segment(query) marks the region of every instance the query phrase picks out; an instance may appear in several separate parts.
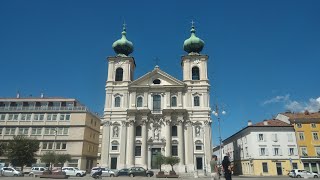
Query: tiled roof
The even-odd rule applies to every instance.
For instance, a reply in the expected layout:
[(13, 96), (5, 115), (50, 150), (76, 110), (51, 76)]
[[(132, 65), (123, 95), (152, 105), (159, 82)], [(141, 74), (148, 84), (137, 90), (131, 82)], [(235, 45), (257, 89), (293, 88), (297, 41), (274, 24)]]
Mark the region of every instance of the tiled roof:
[(252, 125), (253, 126), (293, 126), (282, 121), (274, 119), (271, 120), (266, 120), (268, 125), (264, 125), (264, 121), (260, 122), (257, 123)]
[(320, 113), (318, 112), (313, 113), (305, 112), (303, 113), (281, 113), (284, 115), (288, 117), (289, 117), (290, 120), (297, 119), (320, 119)]

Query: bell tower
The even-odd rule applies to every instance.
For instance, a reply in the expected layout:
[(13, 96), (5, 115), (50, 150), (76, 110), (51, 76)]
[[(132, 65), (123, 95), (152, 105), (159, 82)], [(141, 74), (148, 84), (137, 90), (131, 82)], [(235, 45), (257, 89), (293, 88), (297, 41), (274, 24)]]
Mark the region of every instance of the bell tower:
[(182, 56), (182, 58), (181, 63), (183, 71), (183, 81), (188, 84), (208, 84), (207, 66), (208, 56), (206, 55), (200, 54), (204, 46), (204, 41), (199, 38), (195, 35), (196, 30), (195, 29), (194, 24), (192, 21), (191, 34), (190, 38), (186, 39), (184, 42), (183, 46), (184, 50), (189, 54)]
[(133, 43), (126, 39), (126, 28), (124, 23), (123, 28), (122, 35), (121, 39), (118, 40), (113, 43), (112, 47), (117, 55), (115, 56), (109, 57), (107, 58), (108, 62), (108, 72), (107, 85), (110, 84), (116, 85), (118, 84), (125, 85), (123, 84), (128, 84), (128, 82), (133, 81), (133, 76), (135, 68), (135, 61), (133, 57), (129, 56), (133, 51)]

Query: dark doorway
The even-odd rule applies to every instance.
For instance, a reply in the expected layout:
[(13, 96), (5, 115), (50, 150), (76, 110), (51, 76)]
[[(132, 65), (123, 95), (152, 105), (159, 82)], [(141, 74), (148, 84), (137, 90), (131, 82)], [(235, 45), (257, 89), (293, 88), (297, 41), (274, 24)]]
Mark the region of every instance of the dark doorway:
[(158, 164), (156, 162), (156, 155), (161, 154), (161, 148), (152, 148), (151, 151), (151, 169), (158, 169), (160, 168)]
[(117, 158), (115, 157), (111, 157), (111, 169), (117, 169)]
[(202, 170), (203, 168), (203, 162), (202, 157), (197, 157), (196, 160), (196, 164), (197, 168), (196, 166), (197, 170)]
[(282, 168), (281, 163), (276, 163), (277, 173), (277, 175), (282, 175)]

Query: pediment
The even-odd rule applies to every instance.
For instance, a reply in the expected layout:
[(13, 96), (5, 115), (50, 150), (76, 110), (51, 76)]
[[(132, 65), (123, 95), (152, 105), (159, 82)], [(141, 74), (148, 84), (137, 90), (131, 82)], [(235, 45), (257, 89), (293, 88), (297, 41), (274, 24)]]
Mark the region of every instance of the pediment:
[[(185, 83), (183, 81), (179, 80), (174, 77), (163, 71), (158, 68), (155, 68), (154, 70), (142, 76), (131, 83), (130, 83), (129, 87), (160, 87), (165, 86), (180, 87), (184, 87), (185, 85)], [(157, 79), (160, 80), (160, 84), (155, 84), (153, 81)]]

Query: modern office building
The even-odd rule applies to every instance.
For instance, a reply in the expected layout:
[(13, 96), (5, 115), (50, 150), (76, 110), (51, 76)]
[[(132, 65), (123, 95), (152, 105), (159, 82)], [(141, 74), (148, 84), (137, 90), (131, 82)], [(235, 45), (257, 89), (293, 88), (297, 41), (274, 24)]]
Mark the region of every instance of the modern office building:
[[(126, 39), (126, 29), (123, 30), (121, 39), (113, 43), (113, 48), (117, 56), (108, 57), (108, 77), (106, 83), (106, 97), (103, 121), (104, 125), (103, 130), (101, 157), (101, 164), (109, 167), (113, 169), (118, 169), (126, 167), (141, 166), (150, 169), (159, 169), (154, 157), (160, 153), (166, 156), (175, 156), (180, 158), (180, 163), (174, 167), (176, 172), (194, 172), (196, 169), (200, 171), (210, 171), (209, 164), (211, 157), (211, 110), (209, 102), (210, 96), (210, 86), (208, 76), (208, 56), (200, 53), (205, 43), (195, 35), (195, 29), (192, 25), (191, 32), (191, 37), (184, 42), (184, 50), (188, 53), (180, 59), (183, 78), (184, 79), (180, 80), (161, 70), (159, 66), (155, 66), (153, 70), (142, 76), (136, 79), (133, 78), (134, 71), (138, 68), (135, 62), (142, 62), (146, 60), (136, 60), (129, 55), (133, 50), (133, 44)], [(169, 170), (169, 165), (163, 168)]]
[[(96, 165), (99, 142), (99, 138), (100, 118), (95, 114), (89, 111), (88, 108), (75, 99), (69, 98), (54, 98), (44, 97), (42, 94), (40, 98), (34, 97), (22, 98), (18, 94), (16, 98), (0, 98), (0, 140), (4, 142), (11, 140), (15, 135), (22, 135), (39, 140), (40, 142), (40, 148), (37, 154), (37, 162), (40, 163), (40, 156), (47, 151), (54, 151), (57, 153), (63, 153), (72, 155), (72, 160), (64, 165), (72, 166), (87, 170)], [(7, 157), (0, 157), (0, 162), (8, 162)]]
[(306, 111), (301, 113), (294, 113), (290, 112), (284, 113), (280, 113), (276, 118), (290, 124), (294, 127), (297, 139), (297, 143), (299, 147), (299, 153), (301, 161), (303, 165), (303, 168), (310, 171), (320, 173), (320, 141), (319, 137), (320, 131), (320, 112), (316, 112), (312, 113)]

